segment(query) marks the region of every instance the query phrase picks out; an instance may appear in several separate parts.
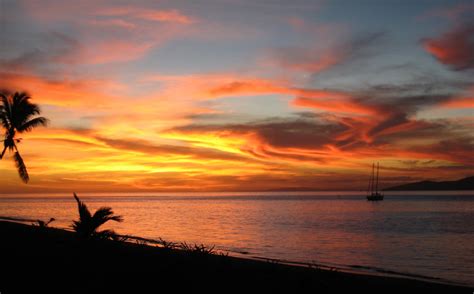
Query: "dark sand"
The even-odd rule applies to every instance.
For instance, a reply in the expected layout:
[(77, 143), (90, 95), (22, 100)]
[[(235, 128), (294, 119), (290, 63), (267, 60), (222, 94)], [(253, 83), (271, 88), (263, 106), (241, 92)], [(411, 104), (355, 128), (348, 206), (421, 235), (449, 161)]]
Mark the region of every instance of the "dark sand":
[(77, 240), (74, 233), (57, 229), (45, 229), (12, 222), (0, 221), (1, 246), (0, 257), (1, 267), (0, 290), (1, 294), (16, 293), (49, 293), (53, 292), (70, 293), (89, 293), (93, 292), (110, 293), (181, 293), (182, 290), (226, 293), (233, 291), (283, 291), (291, 293), (326, 292), (356, 293), (360, 291), (377, 291), (402, 293), (405, 289), (424, 293), (474, 293), (472, 288), (401, 278), (347, 273), (272, 263), (261, 261), (214, 255), (201, 255), (177, 250), (173, 250), (122, 242), (106, 241), (98, 241), (88, 242)]

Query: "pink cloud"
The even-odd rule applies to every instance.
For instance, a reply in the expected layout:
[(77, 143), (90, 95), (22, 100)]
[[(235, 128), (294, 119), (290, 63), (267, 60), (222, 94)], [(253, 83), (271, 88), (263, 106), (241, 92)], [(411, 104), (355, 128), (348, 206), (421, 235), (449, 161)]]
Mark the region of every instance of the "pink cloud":
[(111, 19), (99, 20), (95, 19), (89, 21), (90, 25), (94, 26), (111, 27), (117, 27), (127, 29), (133, 29), (137, 28), (137, 25), (131, 22), (121, 19)]
[(190, 24), (196, 21), (195, 19), (191, 17), (184, 14), (176, 9), (165, 10), (157, 9), (143, 8), (132, 6), (118, 6), (114, 7), (111, 7), (99, 9), (96, 15), (118, 17), (116, 16), (147, 20), (149, 21), (166, 22), (184, 24)]
[(77, 57), (80, 62), (91, 64), (101, 64), (115, 62), (125, 62), (138, 59), (144, 56), (155, 44), (153, 41), (137, 44), (126, 41), (116, 40), (110, 40), (108, 41), (100, 41), (91, 43), (87, 46), (82, 47), (80, 54)]
[(314, 99), (302, 97), (296, 97), (292, 102), (293, 106), (307, 107), (317, 109), (334, 113), (348, 113), (354, 115), (375, 115), (376, 113), (375, 109), (354, 101), (353, 100), (327, 99)]
[[(64, 1), (49, 0), (45, 3), (36, 1), (24, 1), (23, 5), (29, 17), (44, 27), (59, 27), (65, 24), (75, 31), (74, 36), (76, 43), (76, 50), (71, 50), (66, 58), (74, 63), (87, 64), (101, 64), (119, 62), (127, 62), (142, 58), (151, 50), (169, 40), (185, 34), (187, 25), (198, 21), (194, 18), (184, 14), (176, 9), (166, 9), (152, 8), (141, 5), (123, 6), (112, 4), (108, 6), (101, 1), (97, 2), (88, 0), (65, 4)], [(47, 5), (48, 9), (43, 8)]]
[(448, 31), (442, 35), (436, 38), (428, 38), (421, 41), (426, 51), (432, 55), (440, 62), (450, 67), (455, 70), (464, 70), (474, 68), (474, 25), (470, 24), (463, 25), (459, 25)]

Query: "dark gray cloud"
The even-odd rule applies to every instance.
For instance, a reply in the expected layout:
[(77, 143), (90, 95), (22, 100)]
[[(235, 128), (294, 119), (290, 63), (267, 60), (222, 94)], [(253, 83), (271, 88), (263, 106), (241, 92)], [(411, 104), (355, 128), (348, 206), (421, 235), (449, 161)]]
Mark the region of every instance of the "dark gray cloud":
[(54, 32), (48, 33), (38, 33), (32, 35), (27, 44), (15, 43), (6, 44), (4, 47), (5, 53), (0, 55), (0, 63), (1, 71), (9, 73), (34, 73), (47, 76), (56, 73), (58, 69), (57, 65), (69, 65), (76, 62), (75, 57), (80, 47), (79, 43), (75, 40), (61, 33)]
[(210, 132), (229, 131), (237, 134), (250, 133), (256, 134), (266, 142), (273, 146), (285, 148), (295, 147), (304, 148), (319, 148), (324, 145), (332, 142), (332, 137), (334, 134), (346, 130), (345, 126), (337, 124), (325, 123), (315, 120), (292, 118), (275, 118), (266, 120), (246, 123), (247, 124), (230, 124), (194, 125), (190, 125), (174, 128), (170, 131), (187, 132)]

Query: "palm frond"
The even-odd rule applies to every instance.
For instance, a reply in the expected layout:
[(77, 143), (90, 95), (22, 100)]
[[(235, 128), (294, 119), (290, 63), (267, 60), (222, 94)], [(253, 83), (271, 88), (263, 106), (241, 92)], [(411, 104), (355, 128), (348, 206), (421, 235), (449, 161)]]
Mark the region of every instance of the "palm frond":
[(10, 100), (6, 95), (2, 94), (0, 96), (1, 102), (0, 115), (0, 119), (3, 126), (8, 131), (11, 127), (11, 105)]
[(4, 107), (4, 102), (3, 104), (4, 98), (6, 101), (6, 96), (2, 93), (0, 93), (0, 116), (3, 120), (5, 105)]
[(110, 207), (100, 207), (94, 214), (92, 218), (93, 219), (93, 223), (98, 227), (103, 224), (110, 220), (118, 222), (122, 222), (123, 220), (122, 216), (114, 215), (114, 213)]
[(0, 155), (0, 159), (2, 159), (7, 149), (7, 146), (5, 146), (1, 154)]
[(29, 179), (29, 175), (28, 174), (27, 169), (21, 156), (17, 150), (14, 154), (14, 160), (20, 177), (24, 183), (28, 183)]
[(1, 95), (0, 93), (0, 97), (2, 104), (2, 109), (3, 107), (5, 111), (7, 111), (9, 107), (10, 101), (10, 100), (7, 95), (6, 95), (2, 93)]
[(88, 238), (94, 231), (94, 227), (93, 229), (91, 225), (92, 221), (91, 213), (85, 204), (79, 199), (76, 193), (73, 193), (73, 194), (78, 206), (79, 216), (79, 220), (73, 222), (72, 226), (73, 230), (77, 233), (82, 237)]
[(0, 122), (5, 129), (7, 130), (11, 128), (11, 126), (8, 119), (7, 118), (4, 114), (5, 113), (0, 113)]
[(16, 92), (11, 99), (11, 122), (15, 128), (19, 128), (33, 116), (41, 113), (40, 112), (39, 106), (35, 104), (30, 102), (30, 97), (27, 93), (23, 92)]
[(22, 133), (23, 132), (28, 132), (35, 128), (39, 126), (47, 126), (49, 120), (44, 117), (37, 117), (28, 121), (17, 127), (18, 132)]
[(85, 221), (91, 219), (91, 214), (88, 208), (85, 203), (81, 201), (78, 197), (76, 193), (73, 193), (74, 197), (77, 202), (78, 206), (79, 216), (81, 221)]

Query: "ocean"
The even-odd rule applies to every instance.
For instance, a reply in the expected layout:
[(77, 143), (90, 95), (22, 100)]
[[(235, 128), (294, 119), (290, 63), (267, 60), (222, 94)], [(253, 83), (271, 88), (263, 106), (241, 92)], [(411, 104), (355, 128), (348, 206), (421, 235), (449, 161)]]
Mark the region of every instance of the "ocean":
[[(230, 255), (252, 258), (268, 258), (294, 262), (312, 263), (344, 270), (396, 273), (417, 277), (429, 277), (474, 286), (474, 192), (395, 192), (387, 193), (384, 202), (367, 202), (361, 192), (268, 192), (234, 193), (86, 193), (79, 195), (92, 211), (102, 206), (111, 206), (115, 213), (124, 216), (124, 223), (108, 223), (104, 228), (112, 228), (118, 233), (176, 242), (204, 244), (226, 252)], [(78, 218), (76, 203), (71, 194), (22, 194), (18, 195), (0, 195), (0, 216), (47, 220), (54, 217), (53, 227), (69, 228), (73, 220)]]

